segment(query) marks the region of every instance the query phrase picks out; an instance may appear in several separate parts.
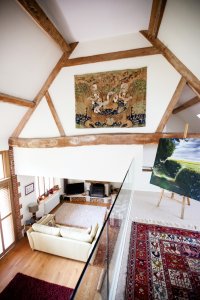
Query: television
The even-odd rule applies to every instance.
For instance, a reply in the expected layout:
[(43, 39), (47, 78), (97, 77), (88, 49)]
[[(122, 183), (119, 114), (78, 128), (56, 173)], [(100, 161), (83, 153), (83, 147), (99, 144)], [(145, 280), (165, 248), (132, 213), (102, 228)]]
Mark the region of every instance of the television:
[(80, 194), (84, 193), (84, 182), (81, 182), (77, 183), (69, 183), (65, 185), (65, 194), (68, 195)]
[(184, 196), (200, 201), (200, 139), (194, 138), (164, 138), (160, 139), (154, 164), (151, 178), (150, 183), (160, 187), (163, 189), (171, 191), (183, 196)]

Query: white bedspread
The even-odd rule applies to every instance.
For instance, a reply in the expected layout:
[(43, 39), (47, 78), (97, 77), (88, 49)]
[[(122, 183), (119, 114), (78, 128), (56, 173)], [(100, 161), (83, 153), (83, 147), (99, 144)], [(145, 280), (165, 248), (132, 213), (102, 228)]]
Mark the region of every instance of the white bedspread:
[(99, 224), (99, 225), (103, 223), (106, 215), (106, 207), (101, 207), (89, 205), (85, 205), (70, 203), (65, 203), (60, 206), (58, 210), (56, 211), (55, 216), (56, 223), (61, 224), (63, 224), (78, 227), (86, 227), (86, 228), (97, 223)]

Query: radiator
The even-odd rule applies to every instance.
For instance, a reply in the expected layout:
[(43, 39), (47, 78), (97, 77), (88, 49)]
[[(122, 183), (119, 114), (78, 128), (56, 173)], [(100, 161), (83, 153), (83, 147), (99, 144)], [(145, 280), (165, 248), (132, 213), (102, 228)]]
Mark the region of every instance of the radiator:
[(49, 197), (49, 199), (44, 202), (44, 214), (47, 214), (53, 209), (60, 203), (60, 194), (58, 191), (56, 194)]

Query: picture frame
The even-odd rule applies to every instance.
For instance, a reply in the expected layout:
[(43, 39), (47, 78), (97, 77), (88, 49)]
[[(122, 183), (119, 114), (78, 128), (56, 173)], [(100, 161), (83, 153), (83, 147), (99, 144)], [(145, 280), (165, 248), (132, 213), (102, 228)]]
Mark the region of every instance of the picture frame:
[(27, 195), (33, 192), (34, 190), (34, 183), (31, 183), (25, 186), (25, 195)]

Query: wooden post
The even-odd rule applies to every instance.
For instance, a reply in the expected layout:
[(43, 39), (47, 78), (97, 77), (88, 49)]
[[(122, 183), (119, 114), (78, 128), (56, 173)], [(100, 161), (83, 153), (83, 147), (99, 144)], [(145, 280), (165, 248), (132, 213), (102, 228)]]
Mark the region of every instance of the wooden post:
[(186, 122), (183, 136), (183, 138), (186, 138), (188, 133), (189, 124), (187, 123)]
[(190, 207), (190, 199), (191, 198), (187, 197), (187, 203)]
[(160, 198), (157, 204), (157, 207), (159, 207), (161, 201), (164, 194), (164, 189), (162, 189)]
[(182, 205), (181, 215), (181, 219), (185, 218), (184, 217), (185, 201), (185, 198), (187, 197), (183, 196)]
[[(183, 220), (184, 216), (185, 205), (185, 201), (186, 199), (185, 198), (187, 197), (183, 196), (182, 203), (181, 220), (182, 218)], [(188, 133), (189, 124), (187, 123), (186, 122), (183, 136), (183, 138), (186, 138)], [(190, 200), (188, 196), (187, 199), (187, 204), (190, 205)]]

